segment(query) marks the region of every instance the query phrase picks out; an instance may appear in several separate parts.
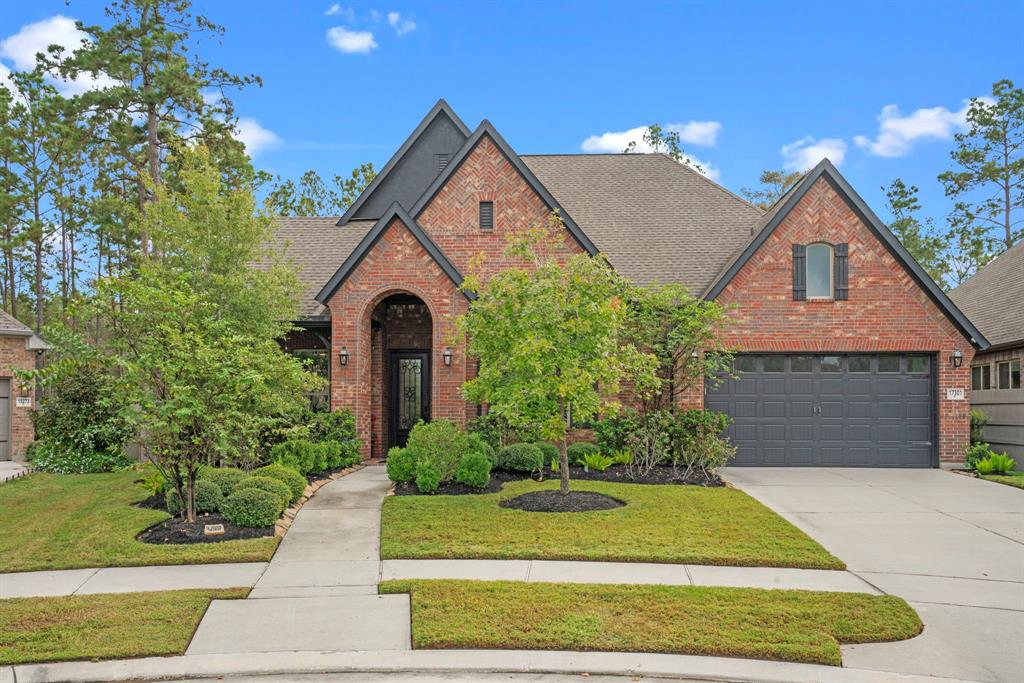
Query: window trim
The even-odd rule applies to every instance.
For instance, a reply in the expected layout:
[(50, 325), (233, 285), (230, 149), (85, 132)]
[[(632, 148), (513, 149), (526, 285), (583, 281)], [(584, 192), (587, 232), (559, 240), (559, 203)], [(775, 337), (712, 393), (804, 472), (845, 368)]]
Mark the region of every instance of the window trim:
[[(830, 301), (835, 299), (835, 246), (831, 243), (819, 241), (807, 244), (805, 247), (804, 267), (805, 273), (804, 281), (807, 301)], [(827, 260), (828, 276), (828, 295), (812, 295), (810, 291), (810, 284), (811, 280), (810, 276), (809, 267), (811, 262), (810, 253), (813, 247), (823, 247), (827, 249), (828, 256)]]
[[(987, 391), (992, 389), (991, 374), (991, 364), (971, 365), (971, 381), (972, 391)], [(976, 388), (974, 382), (974, 371), (978, 370), (978, 385)]]
[[(996, 361), (996, 388), (999, 390), (1012, 390), (1021, 388), (1020, 378), (1021, 370), (1021, 361), (1018, 359), (1011, 359), (1003, 361)], [(1013, 367), (1015, 363), (1017, 367), (1018, 384), (1015, 388), (1013, 385)], [(1003, 378), (1001, 373), (1003, 366), (1007, 366), (1007, 386), (1003, 386)]]

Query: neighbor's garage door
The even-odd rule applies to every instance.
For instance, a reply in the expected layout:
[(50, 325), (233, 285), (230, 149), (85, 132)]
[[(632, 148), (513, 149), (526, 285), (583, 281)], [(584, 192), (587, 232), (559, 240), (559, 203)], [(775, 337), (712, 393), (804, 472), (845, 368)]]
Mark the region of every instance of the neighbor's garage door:
[(727, 413), (733, 421), (728, 433), (738, 450), (733, 465), (762, 466), (828, 466), (929, 467), (934, 465), (935, 433), (934, 357), (927, 355), (808, 355), (742, 354), (735, 357), (733, 377), (727, 377), (716, 387), (707, 387), (706, 408)]

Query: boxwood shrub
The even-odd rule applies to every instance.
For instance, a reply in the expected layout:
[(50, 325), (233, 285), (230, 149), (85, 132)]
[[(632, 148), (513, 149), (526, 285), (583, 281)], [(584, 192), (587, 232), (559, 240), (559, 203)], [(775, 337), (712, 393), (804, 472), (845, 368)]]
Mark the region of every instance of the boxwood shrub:
[(455, 480), (465, 485), (476, 488), (486, 487), (490, 480), (491, 462), (484, 453), (478, 451), (467, 454), (458, 465), (455, 475)]
[(418, 463), (416, 469), (416, 485), (419, 492), (425, 494), (431, 494), (437, 491), (441, 482), (441, 473), (437, 466), (431, 461), (427, 460), (423, 460)]
[(253, 476), (264, 476), (280, 480), (287, 485), (291, 493), (290, 502), (294, 503), (302, 497), (307, 485), (307, 479), (296, 470), (277, 463), (258, 468), (252, 472)]
[(247, 473), (240, 469), (232, 467), (206, 467), (201, 470), (199, 476), (199, 480), (209, 481), (217, 485), (220, 489), (223, 496), (229, 495), (235, 488), (238, 484), (249, 476)]
[(559, 450), (557, 446), (549, 442), (543, 441), (539, 441), (534, 444), (542, 451), (544, 464), (549, 464), (553, 461), (557, 461), (559, 457)]
[(570, 464), (582, 464), (584, 459), (589, 455), (600, 453), (600, 449), (595, 443), (579, 442), (568, 446), (567, 453), (568, 460)]
[(242, 490), (248, 488), (255, 488), (267, 491), (277, 496), (280, 500), (280, 511), (283, 512), (288, 506), (291, 500), (292, 493), (290, 488), (283, 481), (267, 476), (251, 476), (240, 482), (235, 489), (235, 491)]
[(498, 467), (507, 470), (531, 472), (542, 468), (544, 455), (541, 449), (535, 443), (519, 443), (507, 446), (498, 452)]
[(396, 447), (392, 447), (388, 453), (385, 465), (388, 477), (391, 481), (402, 483), (411, 481), (415, 478), (416, 472), (416, 459), (414, 453), (404, 448)]
[[(214, 482), (204, 479), (198, 479), (195, 484), (194, 496), (195, 512), (198, 514), (216, 512), (221, 508), (224, 498), (220, 488)], [(173, 487), (168, 489), (165, 495), (165, 505), (168, 512), (175, 516), (180, 515), (182, 508), (176, 491)]]
[(281, 513), (279, 497), (271, 492), (256, 488), (243, 488), (233, 492), (224, 500), (221, 511), (226, 519), (234, 525), (242, 527), (263, 527), (273, 525)]
[(290, 439), (290, 440), (277, 444), (271, 448), (270, 456), (273, 461), (294, 469), (304, 475), (326, 469), (326, 460), (324, 452), (319, 445), (304, 439)]

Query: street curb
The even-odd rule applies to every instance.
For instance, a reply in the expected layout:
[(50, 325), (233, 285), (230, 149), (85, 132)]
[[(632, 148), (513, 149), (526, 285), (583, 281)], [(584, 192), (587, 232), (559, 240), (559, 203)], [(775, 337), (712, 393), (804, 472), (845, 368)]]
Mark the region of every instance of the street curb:
[(392, 651), (328, 652), (279, 652), (203, 655), (96, 662), (74, 662), (17, 666), (0, 669), (0, 683), (112, 683), (120, 681), (155, 681), (176, 678), (212, 678), (250, 675), (341, 673), (509, 673), (641, 676), (653, 678), (678, 678), (741, 683), (970, 683), (965, 680), (818, 665), (743, 659), (681, 655), (630, 653), (490, 650), (396, 650)]

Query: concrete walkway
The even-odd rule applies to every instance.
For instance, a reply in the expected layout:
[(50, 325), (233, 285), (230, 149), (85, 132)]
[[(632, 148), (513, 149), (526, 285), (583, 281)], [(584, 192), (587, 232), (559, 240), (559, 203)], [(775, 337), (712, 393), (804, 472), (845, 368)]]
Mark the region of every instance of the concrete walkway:
[(326, 485), (302, 507), (264, 574), (257, 580), (249, 599), (242, 601), (212, 601), (187, 650), (187, 655), (342, 650), (407, 650), (411, 648), (409, 596), (405, 595), (376, 595), (379, 570), (380, 507), (390, 484), (382, 466), (369, 466)]
[(216, 564), (63, 570), (0, 574), (0, 598), (43, 597), (82, 594), (143, 592), (199, 588), (227, 588), (252, 586), (259, 580), (269, 563), (227, 563)]
[(1020, 683), (1024, 674), (1024, 491), (940, 470), (733, 468), (723, 473), (726, 479), (785, 517), (847, 563), (850, 571), (882, 590), (905, 598), (919, 613), (926, 627), (922, 636), (893, 643), (842, 646), (845, 666), (907, 673), (958, 676), (966, 679)]
[(26, 473), (27, 469), (23, 463), (11, 461), (0, 461), (0, 483), (21, 476)]

